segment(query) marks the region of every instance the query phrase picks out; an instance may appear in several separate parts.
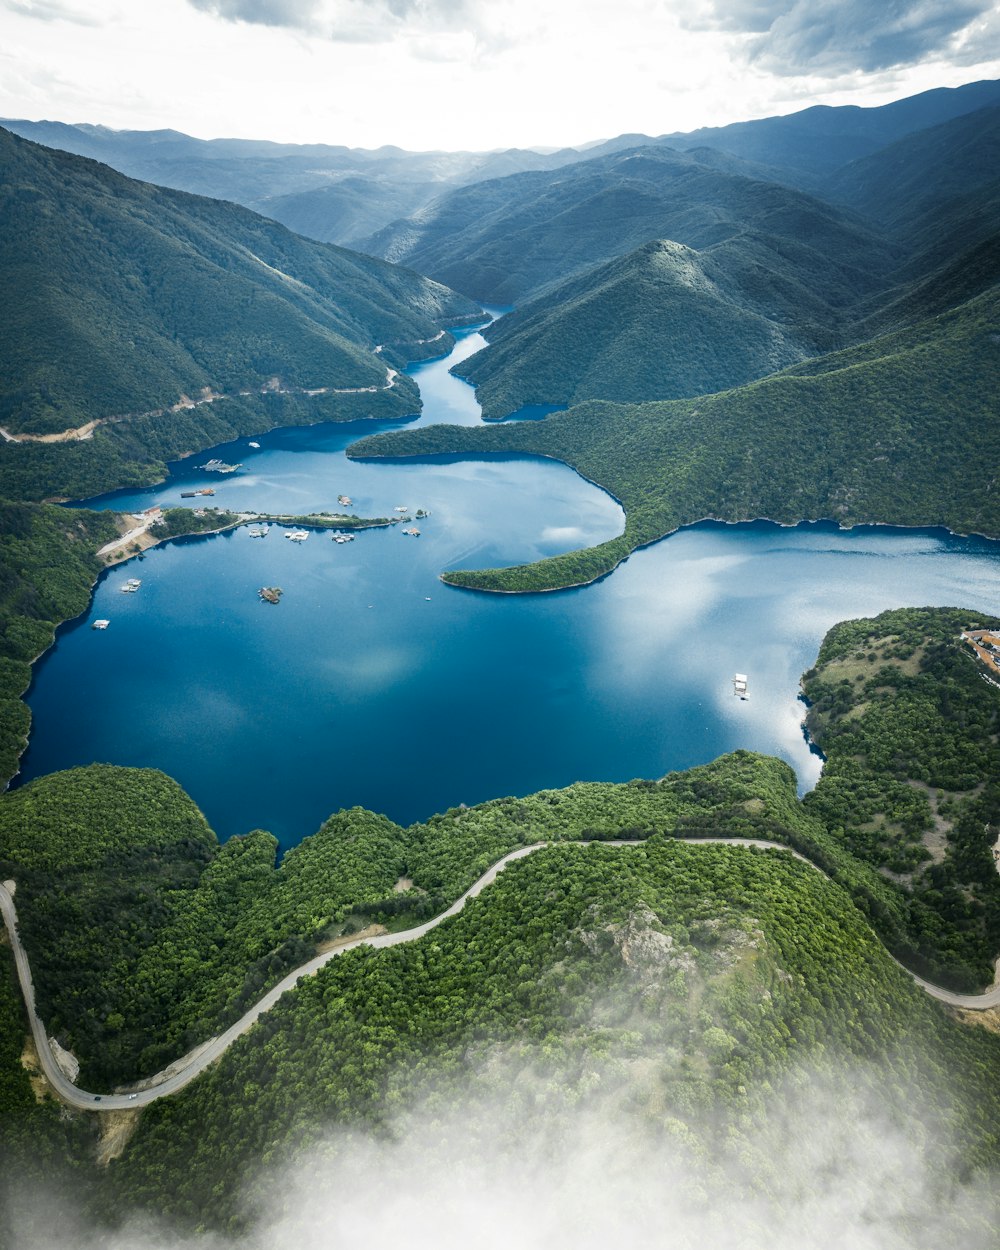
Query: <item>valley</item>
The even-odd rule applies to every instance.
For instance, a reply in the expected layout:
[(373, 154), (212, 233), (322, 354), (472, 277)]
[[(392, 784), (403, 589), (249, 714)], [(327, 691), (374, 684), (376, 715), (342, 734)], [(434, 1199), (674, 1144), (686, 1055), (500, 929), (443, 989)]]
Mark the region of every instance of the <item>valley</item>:
[(822, 1246), (833, 1226), (857, 1250), (986, 1250), (996, 1236), (1000, 1047), (1000, 692), (963, 638), (1000, 627), (998, 472), (1000, 85), (985, 80), (871, 107), (823, 107), (682, 133), (625, 135), (580, 147), (447, 152), (268, 142), (24, 120), (0, 131), (0, 280), (9, 322), (0, 358), (0, 766), (8, 785), (0, 797), (0, 1247), (352, 1244), (440, 1224), (435, 1244), (605, 1245)]

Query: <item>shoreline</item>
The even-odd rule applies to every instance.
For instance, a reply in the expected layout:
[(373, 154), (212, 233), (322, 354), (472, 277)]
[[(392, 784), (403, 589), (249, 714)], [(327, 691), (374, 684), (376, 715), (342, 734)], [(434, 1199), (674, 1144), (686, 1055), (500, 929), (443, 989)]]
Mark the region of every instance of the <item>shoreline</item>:
[[(582, 581), (544, 587), (506, 588), (486, 586), (469, 586), (448, 580), (449, 576), (461, 572), (505, 572), (513, 568), (531, 568), (539, 564), (520, 566), (505, 566), (495, 570), (450, 570), (439, 573), (439, 581), (452, 588), (476, 593), (506, 595), (548, 594), (581, 589), (599, 582), (613, 573), (633, 555), (685, 531), (707, 523), (734, 527), (762, 523), (791, 530), (810, 525), (834, 525), (839, 534), (865, 528), (931, 533), (938, 531), (952, 538), (975, 539), (1000, 544), (1000, 537), (974, 531), (967, 533), (953, 530), (942, 524), (901, 524), (883, 521), (860, 521), (846, 525), (832, 517), (802, 518), (795, 521), (782, 521), (764, 516), (734, 520), (705, 515), (694, 521), (680, 524), (655, 538), (641, 541), (632, 547), (611, 566)], [(585, 481), (603, 491), (627, 512), (620, 500), (609, 490), (566, 464)], [(567, 464), (556, 457), (539, 453), (525, 453), (525, 455)], [(580, 548), (580, 552), (597, 548)], [(547, 559), (560, 559), (556, 556)]]

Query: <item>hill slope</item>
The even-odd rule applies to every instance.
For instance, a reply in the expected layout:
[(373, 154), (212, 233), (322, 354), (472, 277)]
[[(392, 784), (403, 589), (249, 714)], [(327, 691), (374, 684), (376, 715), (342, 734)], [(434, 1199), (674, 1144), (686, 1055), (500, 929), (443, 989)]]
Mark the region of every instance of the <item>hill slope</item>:
[(307, 241), (243, 209), (133, 182), (92, 161), (50, 151), (0, 130), (2, 249), (0, 253), (0, 289), (7, 312), (0, 376), (0, 424), (14, 432), (53, 433), (94, 420), (166, 406), (204, 390), (230, 392), (263, 387), (276, 377), (286, 389), (384, 387), (387, 368), (370, 350), (375, 344), (431, 338), (445, 321), (473, 315), (476, 306), (435, 283), (367, 257)]
[(986, 80), (952, 88), (937, 88), (881, 106), (866, 108), (854, 106), (814, 106), (785, 116), (756, 119), (720, 127), (704, 127), (691, 132), (661, 136), (663, 141), (683, 150), (693, 146), (709, 146), (752, 161), (762, 161), (811, 176), (808, 185), (819, 185), (811, 180), (859, 160), (912, 133), (1000, 102), (1000, 81)]
[[(872, 1063), (879, 1086), (902, 1084), (908, 1095), (894, 1106), (896, 1124), (947, 1115), (966, 1169), (995, 1162), (997, 1037), (957, 1026), (889, 960), (882, 942), (962, 979), (988, 976), (990, 952), (943, 892), (938, 925), (915, 925), (915, 902), (822, 823), (844, 819), (843, 768), (822, 802), (801, 804), (790, 768), (778, 761), (739, 751), (703, 767), (624, 785), (584, 784), (447, 812), (407, 831), (360, 808), (338, 814), (275, 867), (275, 841), (261, 831), (219, 847), (196, 807), (173, 782), (154, 771), (93, 766), (47, 777), (0, 799), (0, 867), (16, 880), (23, 938), (31, 954), (41, 1011), (85, 1063), (85, 1076), (112, 1082), (153, 1067), (220, 1027), (316, 945), (374, 921), (404, 925), (438, 911), (505, 851), (543, 841), (590, 839), (598, 845), (552, 845), (509, 867), (485, 893), (423, 940), (384, 951), (350, 951), (298, 986), (188, 1091), (148, 1109), (125, 1156), (101, 1184), (111, 1209), (144, 1204), (197, 1222), (239, 1219), (239, 1191), (263, 1166), (332, 1124), (390, 1132), (402, 1113), (423, 1150), (449, 1108), (468, 1126), (470, 1092), (504, 1104), (523, 1093), (514, 1139), (522, 1146), (525, 1126), (556, 1112), (561, 1150), (572, 1137), (570, 1108), (596, 1094), (598, 1107), (636, 1110), (655, 1134), (678, 1135), (695, 1151), (700, 1175), (726, 1140), (762, 1168), (761, 1134), (783, 1103), (772, 1092), (790, 1075), (801, 1092), (822, 1071), (846, 1092)], [(874, 646), (901, 673), (911, 661), (899, 644), (932, 642), (919, 675), (881, 708), (879, 733), (890, 751), (908, 747), (914, 698), (935, 704), (924, 739), (964, 745), (977, 677), (965, 691), (949, 652), (960, 613), (895, 613), (837, 627), (826, 640), (817, 682), (838, 685), (830, 666)], [(896, 787), (929, 763), (921, 743), (891, 779), (877, 767), (873, 802), (863, 786), (845, 801), (858, 815), (896, 817)], [(784, 854), (737, 846), (679, 844), (670, 837), (776, 838), (804, 854), (822, 873)], [(937, 776), (939, 785), (988, 783), (991, 760), (974, 752), (963, 777)], [(36, 1123), (23, 1099), (5, 1107), (16, 1123)], [(471, 1115), (492, 1135), (497, 1121), (485, 1105)], [(613, 837), (640, 839), (640, 847), (602, 847)], [(850, 1075), (828, 1066), (848, 1059)]]
[(1000, 379), (1000, 291), (994, 290), (913, 328), (790, 369), (739, 389), (694, 399), (629, 406), (591, 401), (541, 421), (461, 431), (441, 426), (374, 437), (353, 445), (348, 454), (363, 457), (519, 451), (554, 456), (613, 493), (627, 509), (625, 534), (600, 546), (514, 569), (444, 574), (450, 584), (489, 590), (547, 590), (586, 583), (610, 571), (635, 548), (705, 516), (734, 521), (766, 516), (779, 521), (831, 518), (846, 524), (870, 521), (910, 525), (945, 525), (957, 531), (1000, 535), (1000, 495), (996, 492), (998, 419), (994, 398)]
[(522, 174), (458, 189), (440, 197), (414, 219), (395, 224), (365, 243), (366, 250), (414, 267), (489, 303), (517, 303), (557, 282), (654, 240), (667, 238), (700, 250), (751, 231), (787, 239), (837, 259), (842, 281), (855, 295), (875, 289), (892, 264), (893, 254), (873, 233), (836, 209), (805, 194), (743, 173), (738, 162), (705, 152), (681, 153), (658, 147), (647, 147), (580, 162), (554, 172)]
[(686, 397), (736, 387), (828, 349), (849, 333), (851, 320), (845, 307), (852, 283), (836, 260), (807, 243), (748, 231), (700, 252), (666, 240), (654, 242), (556, 286), (489, 327), (490, 347), (469, 358), (456, 370), (475, 384), (485, 418), (498, 419), (526, 404), (571, 404), (594, 398), (626, 402)]

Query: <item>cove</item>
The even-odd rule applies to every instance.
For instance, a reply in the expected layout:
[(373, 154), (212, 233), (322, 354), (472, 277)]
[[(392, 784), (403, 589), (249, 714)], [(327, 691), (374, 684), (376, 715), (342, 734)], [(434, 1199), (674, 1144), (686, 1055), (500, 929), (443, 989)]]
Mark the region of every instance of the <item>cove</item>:
[[(524, 561), (604, 540), (622, 531), (622, 511), (612, 499), (557, 462), (523, 458), (397, 463), (347, 461), (341, 452), (355, 437), (399, 424), (365, 422), (279, 431), (215, 448), (178, 463), (160, 487), (90, 500), (91, 506), (125, 509), (180, 502), (180, 490), (210, 484), (220, 506), (279, 511), (336, 509), (338, 494), (348, 494), (359, 515), (388, 515), (396, 505), (430, 510), (417, 539), (393, 530), (363, 532), (344, 546), (317, 532), (301, 545), (287, 541), (277, 526), (262, 540), (246, 531), (166, 544), (102, 577), (87, 615), (61, 630), (56, 645), (37, 666), (29, 699), (35, 722), (19, 781), (95, 760), (162, 768), (191, 792), (221, 838), (263, 826), (292, 846), (339, 807), (361, 804), (407, 824), (449, 807), (588, 779), (623, 780), (685, 768), (741, 746), (779, 756), (795, 766), (803, 789), (813, 784), (821, 766), (802, 735), (798, 680), (833, 622), (902, 605), (957, 605), (1000, 614), (1000, 543), (933, 530), (702, 522), (632, 555), (611, 577), (583, 590), (540, 596), (479, 595), (445, 588), (436, 576), (442, 569)], [(472, 389), (447, 371), (483, 341), (466, 331), (448, 358), (412, 367), (426, 405), (419, 422), (480, 420)], [(224, 479), (197, 468), (212, 457), (245, 465)], [(734, 700), (730, 678), (735, 670), (749, 674), (751, 699)], [(280, 585), (285, 594), (276, 608), (257, 600), (260, 585)], [(142, 577), (137, 595), (119, 593), (128, 576)], [(112, 621), (104, 633), (89, 629), (99, 616)]]

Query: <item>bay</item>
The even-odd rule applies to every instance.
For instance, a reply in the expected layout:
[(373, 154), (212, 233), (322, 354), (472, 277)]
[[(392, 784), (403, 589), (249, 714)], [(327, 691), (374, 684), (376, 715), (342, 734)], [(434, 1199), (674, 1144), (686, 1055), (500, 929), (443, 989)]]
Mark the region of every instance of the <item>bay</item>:
[[(804, 738), (798, 682), (830, 624), (895, 606), (944, 604), (1000, 613), (1000, 543), (933, 530), (700, 523), (640, 552), (598, 585), (555, 595), (487, 596), (447, 588), (437, 578), (442, 569), (520, 562), (602, 541), (622, 531), (618, 503), (558, 462), (512, 457), (456, 462), (354, 463), (341, 454), (360, 435), (401, 424), (367, 422), (276, 431), (216, 448), (176, 464), (161, 486), (90, 500), (91, 506), (127, 509), (180, 502), (180, 490), (212, 484), (219, 506), (290, 512), (337, 509), (337, 495), (349, 494), (359, 515), (389, 515), (396, 506), (430, 511), (415, 539), (395, 529), (363, 532), (342, 546), (316, 531), (301, 545), (284, 540), (280, 526), (256, 540), (246, 530), (165, 544), (101, 577), (87, 616), (61, 629), (56, 645), (38, 665), (29, 697), (35, 724), (18, 781), (95, 760), (162, 768), (188, 789), (222, 838), (263, 826), (292, 846), (337, 808), (360, 804), (407, 823), (452, 806), (586, 780), (623, 780), (688, 767), (741, 747), (778, 755), (795, 767), (802, 789), (813, 785), (822, 763)], [(425, 404), (419, 423), (480, 421), (473, 390), (447, 370), (484, 343), (475, 331), (465, 331), (448, 358), (411, 367)], [(212, 457), (244, 464), (238, 474), (220, 478), (197, 467)], [(733, 672), (748, 673), (751, 698), (744, 703), (731, 693)], [(285, 594), (277, 607), (258, 601), (260, 585), (281, 585)], [(119, 593), (129, 575), (143, 579), (138, 594)], [(112, 621), (106, 632), (89, 628), (101, 616)]]

